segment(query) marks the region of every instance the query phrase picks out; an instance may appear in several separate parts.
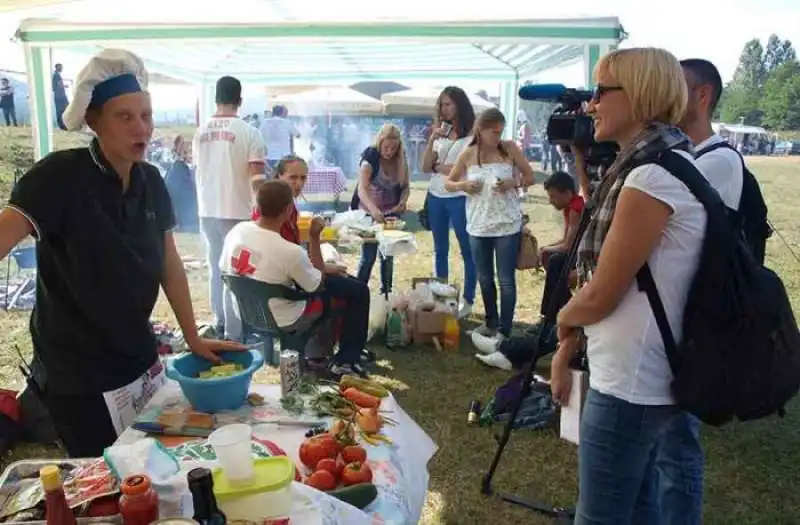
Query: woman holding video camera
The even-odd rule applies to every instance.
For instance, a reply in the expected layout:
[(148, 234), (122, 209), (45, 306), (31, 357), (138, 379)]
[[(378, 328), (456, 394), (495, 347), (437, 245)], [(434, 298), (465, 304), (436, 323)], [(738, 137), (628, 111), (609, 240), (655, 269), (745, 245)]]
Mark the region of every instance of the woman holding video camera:
[[(558, 314), (559, 348), (552, 361), (551, 376), (554, 399), (567, 405), (572, 384), (569, 363), (585, 335), (589, 367), (590, 384), (581, 419), (579, 457), (579, 500), (575, 524), (609, 525), (669, 523), (659, 512), (659, 500), (667, 490), (682, 490), (679, 479), (666, 481), (655, 465), (669, 425), (681, 414), (671, 394), (672, 373), (661, 336), (647, 298), (637, 287), (635, 275), (648, 262), (674, 333), (679, 339), (688, 291), (697, 268), (705, 232), (706, 212), (685, 185), (662, 167), (641, 162), (671, 149), (693, 162), (691, 143), (686, 135), (676, 127), (687, 106), (687, 86), (679, 63), (667, 50), (651, 48), (617, 50), (603, 57), (595, 69), (596, 92), (586, 111), (594, 117), (596, 141), (616, 141), (621, 151), (592, 194), (595, 208), (578, 252), (578, 271), (583, 287)], [(680, 523), (696, 523), (699, 517), (683, 516)]]

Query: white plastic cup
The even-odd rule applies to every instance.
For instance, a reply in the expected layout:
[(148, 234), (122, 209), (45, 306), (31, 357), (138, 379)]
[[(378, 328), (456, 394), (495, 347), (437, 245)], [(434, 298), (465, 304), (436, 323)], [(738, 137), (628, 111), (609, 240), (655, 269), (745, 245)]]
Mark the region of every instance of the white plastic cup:
[(252, 434), (252, 428), (245, 424), (232, 424), (221, 427), (209, 436), (208, 441), (212, 446), (225, 476), (231, 484), (240, 485), (245, 485), (253, 481), (254, 472), (251, 442)]

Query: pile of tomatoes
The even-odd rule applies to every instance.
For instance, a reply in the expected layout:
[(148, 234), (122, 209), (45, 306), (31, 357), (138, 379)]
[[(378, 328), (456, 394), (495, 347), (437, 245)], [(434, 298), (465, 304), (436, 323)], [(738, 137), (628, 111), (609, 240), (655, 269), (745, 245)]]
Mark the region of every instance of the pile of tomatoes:
[(310, 472), (305, 484), (322, 491), (331, 491), (337, 489), (340, 485), (347, 486), (372, 482), (372, 471), (366, 462), (367, 454), (365, 449), (357, 445), (342, 445), (340, 441), (330, 434), (326, 433), (307, 438), (301, 445), (299, 451), (299, 459)]

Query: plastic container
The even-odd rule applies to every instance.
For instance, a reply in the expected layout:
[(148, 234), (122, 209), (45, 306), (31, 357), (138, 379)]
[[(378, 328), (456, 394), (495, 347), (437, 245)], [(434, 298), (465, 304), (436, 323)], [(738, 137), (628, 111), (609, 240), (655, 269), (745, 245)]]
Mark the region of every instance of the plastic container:
[(220, 469), (216, 470), (213, 474), (214, 482), (214, 491), (220, 510), (225, 513), (229, 522), (241, 520), (260, 523), (267, 519), (289, 517), (292, 508), (291, 483), (294, 478), (295, 467), (291, 459), (284, 456), (275, 456), (256, 460), (254, 464), (255, 477), (252, 483), (246, 486), (236, 486), (230, 485)]
[(186, 517), (188, 508), (191, 508), (191, 504), (187, 505), (187, 501), (190, 497), (188, 483), (186, 477), (183, 473), (179, 473), (163, 481), (153, 481), (153, 487), (158, 496), (159, 508), (159, 517), (166, 518), (177, 518)]
[(252, 483), (254, 479), (254, 462), (252, 454), (252, 428), (245, 424), (232, 424), (221, 427), (209, 436), (208, 441), (212, 446), (219, 462), (224, 477), (230, 485), (242, 486)]
[(124, 479), (120, 486), (122, 494), (119, 504), (120, 511), (125, 525), (149, 525), (159, 519), (159, 503), (157, 494), (152, 488), (150, 479), (144, 475), (133, 475)]
[(444, 348), (449, 351), (458, 351), (460, 347), (460, 327), (459, 322), (456, 316), (452, 314), (448, 314), (445, 323), (443, 339)]
[(76, 518), (73, 512), (67, 504), (62, 482), (60, 470), (57, 465), (49, 465), (44, 467), (40, 471), (40, 477), (42, 488), (45, 494), (46, 510), (46, 521), (47, 525), (76, 525)]
[(263, 365), (264, 357), (261, 351), (257, 349), (241, 352), (224, 352), (219, 355), (224, 362), (242, 364), (246, 369), (231, 376), (220, 378), (199, 379), (197, 376), (200, 371), (208, 370), (212, 364), (191, 352), (167, 361), (166, 375), (177, 382), (186, 398), (195, 410), (206, 413), (214, 413), (226, 410), (235, 410), (243, 406), (246, 401), (253, 373)]

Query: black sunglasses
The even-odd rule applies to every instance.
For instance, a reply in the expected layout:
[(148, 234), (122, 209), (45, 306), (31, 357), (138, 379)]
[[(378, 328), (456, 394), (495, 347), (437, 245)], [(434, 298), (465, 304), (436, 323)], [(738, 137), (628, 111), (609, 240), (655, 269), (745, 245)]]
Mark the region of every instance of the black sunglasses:
[(615, 86), (597, 85), (593, 90), (592, 101), (597, 102), (601, 99), (604, 94), (611, 92), (617, 91), (621, 91), (624, 89), (620, 86)]

